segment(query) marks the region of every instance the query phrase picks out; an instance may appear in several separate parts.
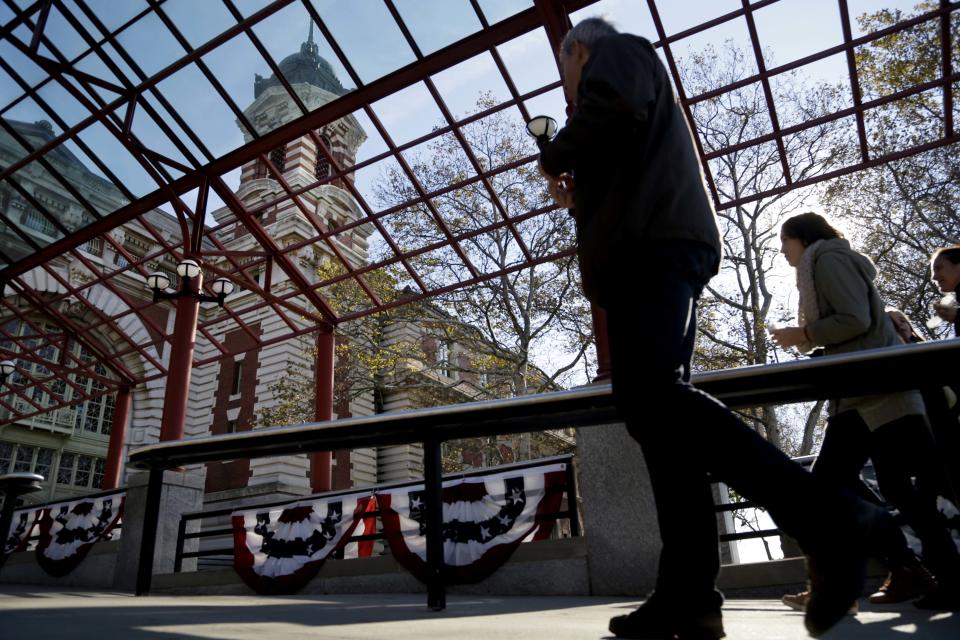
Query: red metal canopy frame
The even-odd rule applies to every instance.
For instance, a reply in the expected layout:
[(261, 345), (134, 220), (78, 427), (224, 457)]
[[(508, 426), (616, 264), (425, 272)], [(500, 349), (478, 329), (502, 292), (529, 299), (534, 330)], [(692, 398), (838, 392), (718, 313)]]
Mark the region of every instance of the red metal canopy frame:
[[(512, 108), (528, 120), (527, 101), (559, 89), (558, 74), (545, 79), (541, 87), (521, 93), (498, 47), (541, 28), (554, 52), (570, 24), (570, 15), (597, 0), (533, 0), (528, 7), (492, 24), (481, 0), (466, 0), (479, 26), (473, 32), (431, 53), (418, 39), (398, 0), (379, 0), (413, 57), (413, 62), (366, 82), (323, 14), (311, 0), (277, 0), (245, 15), (232, 0), (221, 0), (233, 23), (205, 42), (195, 47), (171, 18), (164, 0), (147, 0), (138, 13), (111, 29), (90, 0), (39, 0), (30, 4), (0, 0), (10, 18), (0, 26), (0, 40), (47, 75), (32, 84), (16, 63), (0, 58), (0, 68), (23, 92), (0, 109), (0, 127), (24, 149), (23, 156), (0, 169), (0, 180), (53, 227), (61, 238), (44, 246), (0, 210), (0, 221), (23, 242), (23, 256), (0, 255), (6, 266), (0, 270), (0, 343), (0, 358), (17, 358), (40, 366), (0, 397), (13, 422), (168, 375), (162, 355), (172, 338), (149, 311), (156, 303), (121, 283), (146, 276), (157, 262), (175, 263), (187, 256), (201, 260), (208, 275), (227, 278), (254, 295), (254, 302), (225, 305), (223, 313), (201, 318), (197, 331), (216, 351), (193, 364), (203, 365), (316, 331), (329, 332), (340, 323), (572, 255), (570, 246), (537, 255), (526, 245), (518, 226), (553, 210), (550, 206), (512, 214), (500, 199), (492, 181), (504, 173), (535, 163), (534, 153), (499, 167), (485, 167), (463, 133), (466, 127)], [(854, 39), (846, 0), (837, 0), (843, 35), (842, 44), (771, 69), (766, 66), (753, 14), (779, 0), (742, 1), (742, 7), (681, 32), (667, 33), (656, 0), (637, 1), (648, 9), (665, 59), (687, 118), (695, 105), (760, 82), (772, 125), (769, 134), (706, 153), (701, 140), (695, 140), (716, 209), (726, 209), (956, 142), (952, 86), (960, 77), (952, 68), (951, 20), (960, 3), (942, 0), (934, 10)], [(311, 111), (296, 93), (257, 32), (257, 26), (290, 7), (307, 15), (355, 88)], [(938, 24), (941, 46), (940, 77), (880, 98), (863, 100), (854, 56), (857, 48), (929, 21)], [(235, 38), (245, 38), (299, 109), (300, 116), (268, 132), (258, 132), (204, 57)], [(735, 20), (745, 20), (757, 68), (756, 74), (698, 95), (687, 95), (673, 49), (687, 38)], [(846, 54), (853, 107), (787, 127), (781, 126), (770, 79), (840, 53)], [(942, 136), (886, 155), (871, 155), (864, 122), (865, 112), (937, 88), (944, 94)], [(218, 156), (165, 95), (162, 82), (187, 68), (196, 70), (252, 139)], [(784, 139), (794, 133), (851, 116), (855, 117), (860, 156), (857, 163), (796, 181), (787, 160)], [(731, 200), (721, 200), (708, 161), (748, 147), (772, 142), (777, 146), (784, 180), (773, 188)], [(456, 117), (432, 77), (482, 53), (490, 56), (510, 96), (476, 114)], [(426, 90), (444, 120), (438, 128), (399, 145), (377, 114), (376, 102), (414, 84)], [(445, 136), (455, 139), (476, 174), (431, 190), (420, 181), (404, 153)], [(112, 212), (101, 212), (51, 161), (68, 143), (81, 151), (129, 203)], [(323, 126), (357, 113), (370, 122), (386, 149), (353, 165), (344, 165), (318, 133)], [(147, 19), (156, 20), (184, 53), (159, 70), (148, 74), (121, 41), (122, 33)], [(482, 188), (499, 217), (482, 228), (454, 232), (437, 209), (434, 199), (469, 186)], [(291, 185), (269, 156), (272, 150), (306, 136), (330, 163), (329, 175), (306, 185)], [(384, 161), (394, 162), (415, 193), (407, 201), (385, 208), (374, 207), (349, 178)], [(95, 124), (108, 132), (157, 187), (138, 198), (80, 135)], [(19, 181), (17, 173), (35, 165), (51, 175), (84, 211), (90, 222), (70, 229)], [(474, 265), (462, 244), (477, 235), (508, 231), (522, 257), (508, 268), (488, 273)], [(351, 194), (363, 215), (334, 225), (315, 217), (303, 197), (311, 190), (335, 182)], [(247, 207), (228, 184), (227, 174), (257, 160), (281, 189), (277, 197), (254, 207)], [(442, 233), (439, 240), (415, 249), (404, 249), (390, 233), (389, 216), (420, 207)], [(314, 236), (283, 247), (271, 237), (260, 216), (291, 202), (312, 226)], [(42, 109), (60, 132), (42, 144), (31, 143), (8, 122), (5, 113), (30, 102)], [(384, 256), (358, 266), (345, 256), (336, 238), (362, 227), (375, 229), (388, 249)], [(439, 250), (451, 250), (464, 265), (464, 277), (439, 285), (429, 283), (416, 268), (417, 258)], [(300, 249), (320, 245), (343, 266), (342, 273), (314, 283), (296, 258)], [(398, 269), (410, 283), (410, 296), (382, 300), (366, 280), (369, 274), (385, 268)], [(147, 114), (183, 158), (175, 159), (144, 143), (133, 126), (138, 113)], [(351, 282), (367, 299), (363, 307), (338, 313), (324, 289), (340, 282)], [(59, 86), (89, 113), (71, 125), (46, 98), (46, 86)], [(109, 232), (124, 224), (135, 224), (155, 247), (144, 256), (135, 255)], [(80, 247), (98, 241), (124, 258), (125, 266), (105, 268)], [(256, 241), (257, 249), (236, 252), (225, 245), (225, 231), (239, 223)], [(264, 309), (280, 318), (287, 331), (265, 338), (251, 325)], [(231, 348), (215, 336), (227, 320), (251, 339), (243, 349)], [(83, 44), (73, 57), (64, 52), (78, 44), (59, 41), (49, 29), (54, 18), (69, 26)], [(73, 282), (51, 263), (67, 255), (89, 273), (86, 282)], [(227, 224), (210, 223), (207, 209), (212, 196), (219, 198), (236, 218)], [(268, 276), (261, 285), (250, 273), (282, 271), (292, 288), (275, 291)], [(179, 239), (158, 227), (159, 206), (172, 209)], [(112, 79), (78, 69), (80, 59), (97, 60)], [(75, 383), (76, 376), (97, 379), (105, 388), (92, 394)], [(75, 389), (72, 399), (55, 402), (57, 380)], [(119, 303), (104, 310), (91, 299), (96, 289)], [(12, 319), (29, 328), (28, 335), (14, 335), (5, 328)], [(70, 345), (79, 345), (107, 370), (98, 374), (95, 362), (80, 357)], [(150, 338), (135, 337), (127, 328), (132, 322), (145, 329)], [(32, 390), (46, 392), (53, 404), (37, 403)], [(42, 276), (52, 290), (38, 291), (32, 284)], [(185, 201), (187, 194), (197, 194), (193, 207)]]

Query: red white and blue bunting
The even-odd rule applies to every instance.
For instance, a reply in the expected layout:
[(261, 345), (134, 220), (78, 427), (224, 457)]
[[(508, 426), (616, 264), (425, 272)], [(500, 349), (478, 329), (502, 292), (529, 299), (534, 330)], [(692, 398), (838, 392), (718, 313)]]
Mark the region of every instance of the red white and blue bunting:
[[(559, 511), (566, 482), (566, 464), (554, 464), (491, 475), (450, 480), (442, 483), (444, 579), (449, 584), (477, 582), (489, 576), (508, 560), (520, 543), (547, 538), (555, 522), (543, 516)], [(396, 560), (421, 581), (426, 581), (426, 511), (424, 507), (424, 485), (377, 492), (387, 541)]]
[(300, 589), (316, 575), (325, 560), (337, 549), (345, 545), (369, 508), (373, 498), (369, 492), (301, 501), (268, 511), (256, 510), (234, 512), (231, 517), (234, 531), (234, 568), (247, 585), (261, 594), (290, 594)]
[(2, 555), (6, 555), (26, 549), (33, 531), (40, 518), (43, 508), (28, 508), (14, 511), (10, 528), (4, 540)]
[(125, 493), (115, 493), (106, 496), (85, 498), (70, 502), (54, 504), (44, 508), (39, 523), (39, 541), (36, 551), (37, 562), (45, 572), (54, 577), (61, 577), (68, 574), (85, 558), (94, 544), (103, 539), (117, 526), (121, 518)]

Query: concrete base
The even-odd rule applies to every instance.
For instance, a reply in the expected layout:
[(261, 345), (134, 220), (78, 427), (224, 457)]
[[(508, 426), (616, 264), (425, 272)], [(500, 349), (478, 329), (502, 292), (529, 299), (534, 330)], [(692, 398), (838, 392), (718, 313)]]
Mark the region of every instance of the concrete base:
[[(175, 552), (181, 513), (202, 510), (203, 502), (203, 479), (187, 472), (167, 471), (164, 476), (153, 568), (153, 574), (173, 573)], [(141, 541), (147, 489), (148, 473), (136, 473), (129, 476), (124, 510), (123, 533), (113, 579), (113, 588), (121, 590), (135, 590), (136, 578)]]
[(639, 445), (631, 438), (622, 423), (578, 429), (576, 438), (579, 456), (580, 488), (584, 526), (588, 552), (590, 595), (646, 595), (655, 585), (660, 547), (659, 531), (652, 492), (645, 462)]
[[(509, 561), (491, 576), (479, 583), (449, 587), (450, 593), (482, 595), (580, 595), (588, 593), (586, 547), (583, 538), (565, 538), (520, 545)], [(424, 593), (426, 587), (400, 566), (391, 555), (374, 557), (346, 560), (330, 560), (325, 562), (318, 575), (298, 593), (300, 594), (361, 593)], [(241, 581), (233, 568), (155, 576), (153, 587), (154, 593), (237, 595), (255, 593)]]
[(15, 553), (9, 557), (0, 572), (0, 583), (15, 584), (45, 585), (66, 588), (112, 589), (120, 541), (101, 541), (93, 545), (86, 557), (74, 570), (65, 576), (57, 578), (48, 575), (37, 562), (35, 550)]

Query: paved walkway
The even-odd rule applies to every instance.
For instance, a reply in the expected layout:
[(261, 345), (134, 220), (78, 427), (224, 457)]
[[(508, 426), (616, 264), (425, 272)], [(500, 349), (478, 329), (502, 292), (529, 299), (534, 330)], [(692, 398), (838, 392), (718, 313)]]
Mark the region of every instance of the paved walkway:
[[(0, 636), (3, 640), (78, 639), (128, 640), (207, 639), (299, 639), (303, 638), (400, 640), (449, 639), (518, 640), (537, 639), (562, 640), (605, 638), (608, 618), (629, 611), (637, 602), (625, 599), (577, 597), (451, 597), (446, 612), (428, 612), (422, 595), (355, 595), (264, 597), (240, 596), (152, 596), (140, 599), (126, 594), (83, 591), (59, 591), (41, 587), (0, 585)], [(869, 609), (842, 622), (825, 638), (875, 640), (897, 639), (954, 640), (960, 639), (960, 613), (929, 614), (908, 606)], [(798, 640), (806, 638), (800, 614), (788, 610), (774, 600), (729, 600), (723, 611), (729, 640)]]

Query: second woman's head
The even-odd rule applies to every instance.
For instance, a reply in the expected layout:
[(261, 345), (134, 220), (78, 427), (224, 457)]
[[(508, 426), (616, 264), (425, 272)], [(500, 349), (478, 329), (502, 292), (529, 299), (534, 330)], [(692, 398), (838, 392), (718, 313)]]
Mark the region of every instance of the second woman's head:
[(819, 240), (843, 238), (843, 234), (835, 228), (821, 215), (811, 212), (807, 212), (788, 218), (780, 228), (781, 250), (789, 265), (795, 267), (799, 265), (802, 256), (807, 247)]
[(931, 278), (940, 288), (943, 293), (955, 292), (960, 284), (960, 244), (939, 249), (934, 253), (931, 262)]

